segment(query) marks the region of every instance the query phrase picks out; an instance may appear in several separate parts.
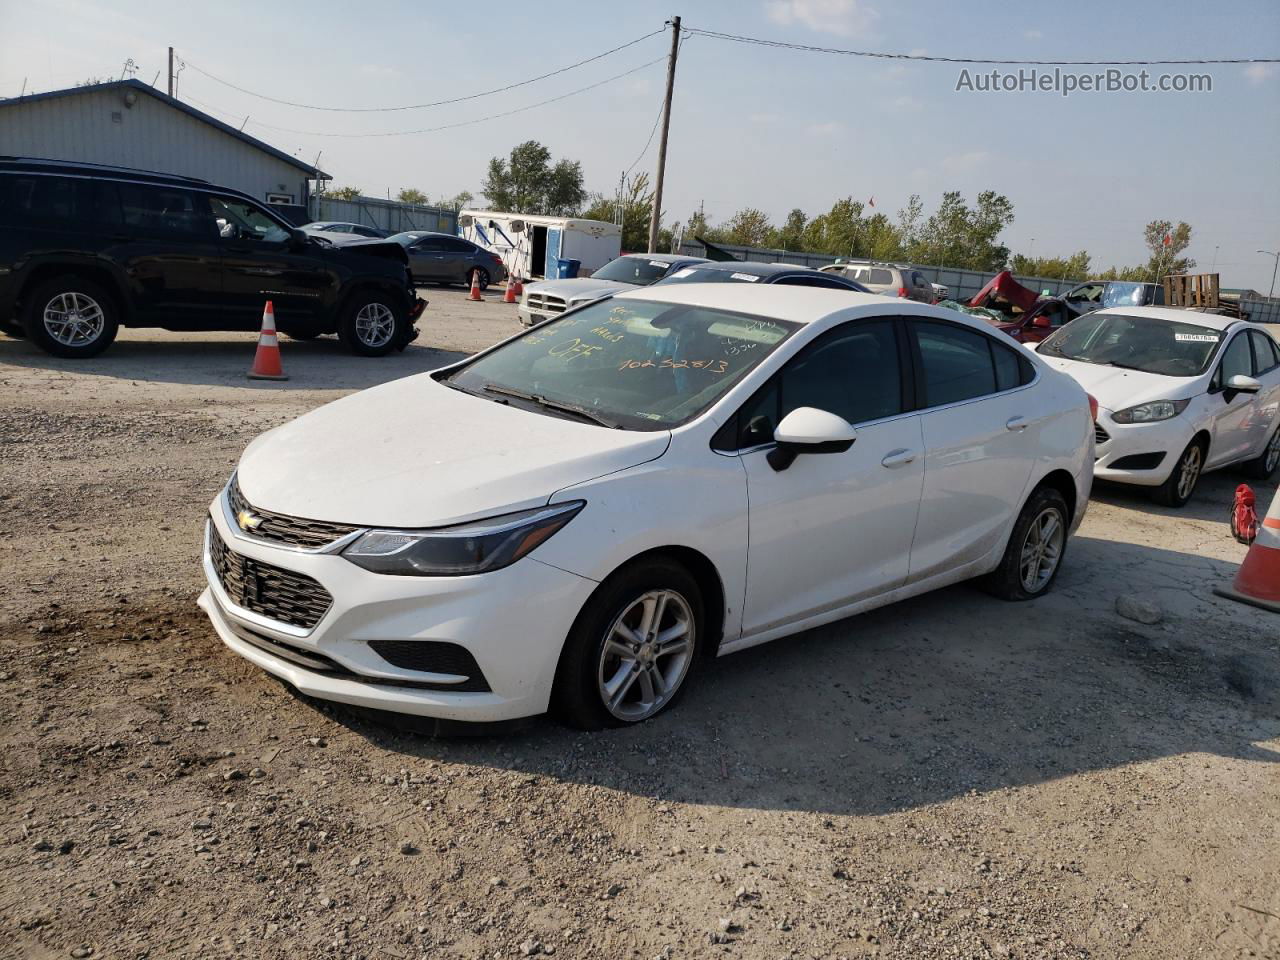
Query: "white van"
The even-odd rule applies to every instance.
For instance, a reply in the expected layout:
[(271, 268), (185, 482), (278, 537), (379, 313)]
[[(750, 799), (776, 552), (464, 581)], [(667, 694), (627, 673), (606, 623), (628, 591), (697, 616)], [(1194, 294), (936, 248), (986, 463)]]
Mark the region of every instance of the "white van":
[(621, 249), (621, 226), (589, 219), (538, 216), (482, 210), (462, 210), (458, 217), (458, 234), (466, 239), (492, 250), (502, 258), (508, 272), (522, 279), (554, 279), (558, 277), (559, 260), (580, 260), (579, 275), (588, 275), (620, 255)]

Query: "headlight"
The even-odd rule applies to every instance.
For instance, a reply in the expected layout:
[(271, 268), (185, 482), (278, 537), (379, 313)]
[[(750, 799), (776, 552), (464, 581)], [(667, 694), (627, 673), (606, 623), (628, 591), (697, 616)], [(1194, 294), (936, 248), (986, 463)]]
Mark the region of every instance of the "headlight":
[(1189, 405), (1190, 400), (1158, 400), (1118, 411), (1111, 416), (1114, 421), (1121, 424), (1144, 423), (1168, 420), (1182, 412)]
[(346, 559), (368, 570), (383, 574), (413, 576), (444, 576), (482, 573), (502, 568), (515, 562), (554, 534), (572, 519), (586, 502), (573, 501), (448, 527), (420, 531), (379, 529), (367, 531), (341, 553)]

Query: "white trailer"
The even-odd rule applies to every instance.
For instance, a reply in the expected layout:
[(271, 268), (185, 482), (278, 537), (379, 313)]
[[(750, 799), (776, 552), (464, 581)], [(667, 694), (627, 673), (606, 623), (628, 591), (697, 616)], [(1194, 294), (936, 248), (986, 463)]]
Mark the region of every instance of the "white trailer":
[(621, 227), (611, 223), (587, 219), (540, 216), (482, 210), (462, 210), (458, 216), (458, 235), (492, 250), (502, 258), (508, 272), (522, 279), (556, 279), (560, 260), (576, 259), (581, 262), (579, 275), (585, 276), (619, 256), (621, 251)]

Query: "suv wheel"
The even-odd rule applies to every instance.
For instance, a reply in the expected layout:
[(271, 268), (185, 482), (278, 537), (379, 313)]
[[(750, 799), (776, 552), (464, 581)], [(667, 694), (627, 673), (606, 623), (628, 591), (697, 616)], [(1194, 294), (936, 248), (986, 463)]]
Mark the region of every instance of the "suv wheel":
[(344, 344), (354, 353), (365, 356), (384, 356), (405, 340), (408, 325), (403, 313), (387, 295), (379, 292), (357, 292), (349, 301), (339, 325), (339, 335)]
[(118, 318), (115, 304), (110, 294), (100, 284), (73, 274), (66, 274), (40, 283), (22, 297), (27, 304), (24, 326), (28, 337), (41, 348), (56, 356), (67, 358), (89, 358), (101, 353), (114, 341), (118, 331)]

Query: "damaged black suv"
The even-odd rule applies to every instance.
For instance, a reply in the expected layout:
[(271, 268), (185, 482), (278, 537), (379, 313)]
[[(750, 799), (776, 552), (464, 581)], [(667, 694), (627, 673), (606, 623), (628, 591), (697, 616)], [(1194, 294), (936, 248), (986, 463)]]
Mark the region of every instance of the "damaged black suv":
[(267, 301), (272, 301), (277, 329), (300, 340), (335, 332), (353, 353), (376, 357), (404, 347), (417, 336), (413, 325), (426, 305), (416, 295), (403, 246), (392, 241), (370, 240), (338, 246), (320, 245), (252, 197), (196, 179), (93, 164), (0, 157), (0, 332), (26, 337), (53, 355), (74, 358), (95, 357), (112, 343), (120, 326), (155, 327), (176, 331), (257, 330)]

